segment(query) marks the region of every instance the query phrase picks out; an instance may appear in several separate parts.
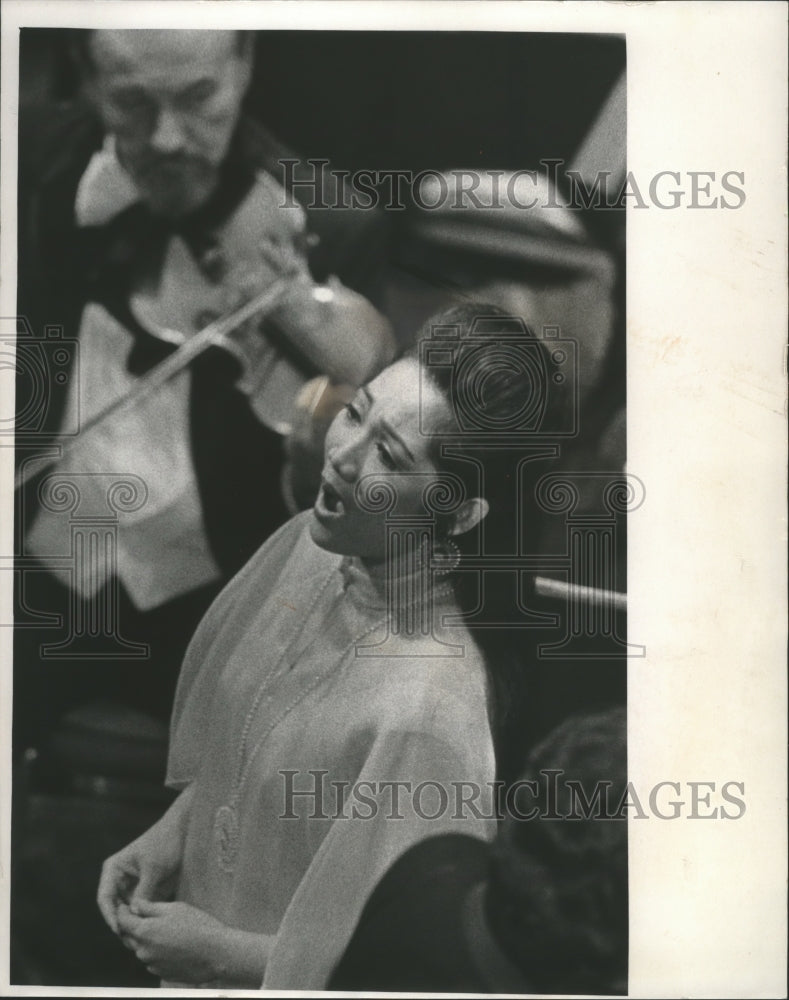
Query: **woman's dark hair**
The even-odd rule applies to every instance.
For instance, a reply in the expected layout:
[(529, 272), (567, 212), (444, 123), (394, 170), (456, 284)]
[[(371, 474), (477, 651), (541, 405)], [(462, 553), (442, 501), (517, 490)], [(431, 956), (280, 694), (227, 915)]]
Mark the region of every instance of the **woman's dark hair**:
[[(416, 343), (405, 354), (421, 363), (420, 378), (428, 378), (450, 402), (451, 425), (439, 429), (432, 439), (433, 458), (438, 468), (460, 478), (469, 497), (482, 495), (489, 505), (488, 515), (477, 528), (452, 538), (462, 555), (516, 555), (535, 550), (540, 528), (540, 513), (534, 502), (534, 483), (551, 468), (551, 448), (535, 453), (534, 444), (550, 442), (552, 432), (563, 425), (569, 401), (568, 387), (550, 377), (549, 350), (520, 319), (486, 303), (469, 303), (453, 307), (427, 320)], [(508, 608), (517, 613), (519, 573), (487, 573), (484, 578), (485, 602), (480, 612), (480, 572), (462, 572), (462, 558), (459, 572), (454, 575), (455, 589), (461, 611), (484, 656), (488, 673), (489, 707), (501, 778), (520, 766), (529, 689), (528, 677), (533, 654), (529, 631), (496, 625)], [(436, 519), (439, 539), (451, 519)]]

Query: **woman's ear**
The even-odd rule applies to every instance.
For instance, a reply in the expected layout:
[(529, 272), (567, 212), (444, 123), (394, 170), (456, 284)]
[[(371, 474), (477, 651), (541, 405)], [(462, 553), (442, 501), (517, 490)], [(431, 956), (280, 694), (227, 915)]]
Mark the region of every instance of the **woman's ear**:
[(487, 499), (476, 497), (463, 502), (453, 516), (453, 522), (449, 533), (451, 536), (464, 534), (480, 523), (487, 515), (489, 511), (489, 505)]

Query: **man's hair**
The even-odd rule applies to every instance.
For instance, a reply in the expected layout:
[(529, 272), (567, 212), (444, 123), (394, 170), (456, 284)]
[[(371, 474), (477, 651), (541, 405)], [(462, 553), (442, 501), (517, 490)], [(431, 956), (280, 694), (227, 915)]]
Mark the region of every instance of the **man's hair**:
[[(96, 69), (90, 45), (91, 39), (95, 32), (102, 29), (70, 29), (70, 49), (78, 69), (84, 76), (94, 74)], [(236, 55), (243, 55), (253, 32), (246, 30), (236, 30)], [(164, 31), (176, 31), (180, 29), (160, 29)]]

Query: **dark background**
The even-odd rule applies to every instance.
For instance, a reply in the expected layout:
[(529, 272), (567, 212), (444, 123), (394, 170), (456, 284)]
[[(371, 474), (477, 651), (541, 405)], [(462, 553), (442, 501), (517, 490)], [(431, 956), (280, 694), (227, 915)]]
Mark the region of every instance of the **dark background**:
[[(256, 70), (248, 98), (249, 110), (303, 156), (328, 158), (339, 169), (444, 169), (452, 167), (533, 168), (544, 158), (571, 159), (613, 83), (625, 67), (625, 41), (614, 35), (435, 32), (280, 31), (258, 33)], [(20, 101), (73, 98), (79, 85), (65, 30), (48, 28), (22, 30), (20, 49)]]

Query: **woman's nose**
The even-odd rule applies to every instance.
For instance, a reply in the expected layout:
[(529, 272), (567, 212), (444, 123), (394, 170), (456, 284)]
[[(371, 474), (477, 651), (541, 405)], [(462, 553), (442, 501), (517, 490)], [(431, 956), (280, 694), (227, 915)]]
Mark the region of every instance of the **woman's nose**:
[(337, 444), (329, 451), (328, 456), (330, 463), (340, 478), (347, 482), (351, 482), (358, 478), (363, 456), (364, 446), (364, 435), (353, 435), (348, 437), (342, 442)]

